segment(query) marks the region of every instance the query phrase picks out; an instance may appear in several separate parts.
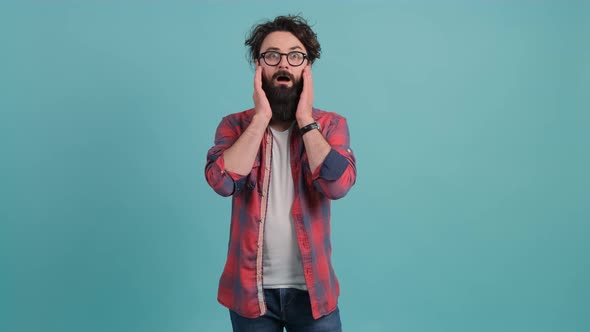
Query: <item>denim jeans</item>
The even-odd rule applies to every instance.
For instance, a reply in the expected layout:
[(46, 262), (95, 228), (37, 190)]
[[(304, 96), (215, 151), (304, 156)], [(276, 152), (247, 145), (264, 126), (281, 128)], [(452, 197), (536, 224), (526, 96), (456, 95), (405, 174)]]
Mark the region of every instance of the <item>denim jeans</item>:
[(307, 291), (291, 288), (282, 288), (280, 289), (264, 289), (265, 300), (267, 308), (267, 312), (262, 316), (255, 318), (247, 318), (239, 315), (235, 312), (230, 310), (230, 314), (233, 330), (235, 332), (282, 332), (285, 327), (288, 332), (342, 332), (340, 317), (338, 308), (330, 314), (314, 320), (312, 316), (310, 299)]

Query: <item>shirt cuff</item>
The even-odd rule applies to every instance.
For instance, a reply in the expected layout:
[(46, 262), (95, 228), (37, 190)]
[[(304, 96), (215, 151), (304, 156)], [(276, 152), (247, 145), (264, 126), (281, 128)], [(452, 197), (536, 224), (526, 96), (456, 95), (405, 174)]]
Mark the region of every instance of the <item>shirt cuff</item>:
[(247, 175), (245, 176), (226, 170), (225, 167), (224, 162), (223, 155), (219, 156), (218, 156), (215, 162), (221, 171), (222, 175), (224, 173), (232, 180), (233, 184), (233, 190), (232, 195), (235, 195), (239, 193), (243, 188), (244, 187), (247, 180)]
[(317, 168), (312, 177), (313, 179), (317, 179), (319, 177), (329, 181), (333, 181), (339, 179), (345, 171), (348, 166), (348, 160), (342, 155), (332, 148), (324, 160), (321, 166)]

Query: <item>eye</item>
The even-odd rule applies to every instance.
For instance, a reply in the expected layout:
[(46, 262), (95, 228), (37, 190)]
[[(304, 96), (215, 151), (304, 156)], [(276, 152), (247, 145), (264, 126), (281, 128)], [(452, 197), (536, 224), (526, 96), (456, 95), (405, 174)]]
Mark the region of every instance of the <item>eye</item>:
[(288, 55), (291, 60), (301, 60), (303, 58), (303, 54), (299, 52), (292, 52)]
[(267, 52), (265, 56), (266, 59), (271, 60), (277, 60), (279, 57), (280, 56), (279, 53), (275, 52)]

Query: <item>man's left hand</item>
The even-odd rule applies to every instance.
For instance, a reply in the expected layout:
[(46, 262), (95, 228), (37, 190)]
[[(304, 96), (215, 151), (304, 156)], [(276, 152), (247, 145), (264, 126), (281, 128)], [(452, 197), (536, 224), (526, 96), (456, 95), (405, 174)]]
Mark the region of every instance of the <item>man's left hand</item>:
[(314, 96), (313, 91), (313, 83), (311, 65), (308, 64), (303, 70), (302, 73), (303, 87), (296, 113), (296, 118), (300, 128), (301, 127), (313, 122), (314, 120), (312, 116), (312, 109)]

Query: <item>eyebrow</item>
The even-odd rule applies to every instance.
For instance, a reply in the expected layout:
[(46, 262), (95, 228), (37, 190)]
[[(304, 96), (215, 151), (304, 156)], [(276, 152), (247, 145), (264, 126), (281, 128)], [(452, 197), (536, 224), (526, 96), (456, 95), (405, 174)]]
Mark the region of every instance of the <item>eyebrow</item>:
[[(280, 51), (280, 49), (276, 47), (270, 47), (266, 49), (265, 52), (268, 51)], [(304, 50), (299, 46), (294, 46), (289, 49), (289, 50), (293, 50), (297, 49)]]

